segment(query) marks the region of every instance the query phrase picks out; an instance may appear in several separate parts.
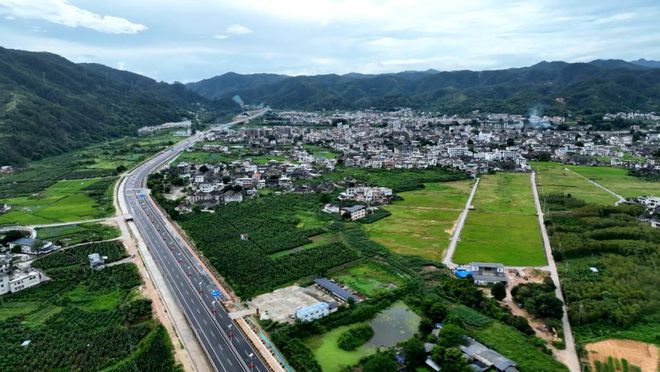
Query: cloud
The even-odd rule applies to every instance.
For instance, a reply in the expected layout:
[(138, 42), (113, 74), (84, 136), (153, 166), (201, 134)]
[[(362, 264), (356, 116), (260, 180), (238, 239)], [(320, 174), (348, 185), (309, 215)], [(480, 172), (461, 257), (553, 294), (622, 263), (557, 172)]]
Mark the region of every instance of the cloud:
[(226, 30), (227, 33), (240, 35), (243, 34), (248, 34), (253, 32), (252, 30), (242, 25), (237, 24), (233, 24), (229, 26), (228, 26)]
[(123, 18), (107, 15), (101, 15), (77, 7), (73, 5), (69, 4), (67, 0), (40, 0), (36, 1), (26, 0), (0, 0), (0, 10), (4, 13), (9, 13), (8, 17), (14, 17), (28, 19), (39, 19), (73, 28), (82, 27), (105, 33), (116, 34), (134, 34), (141, 31), (147, 30), (147, 26), (140, 24), (131, 22)]
[(227, 35), (219, 34), (213, 36), (214, 39), (227, 39), (228, 37)]

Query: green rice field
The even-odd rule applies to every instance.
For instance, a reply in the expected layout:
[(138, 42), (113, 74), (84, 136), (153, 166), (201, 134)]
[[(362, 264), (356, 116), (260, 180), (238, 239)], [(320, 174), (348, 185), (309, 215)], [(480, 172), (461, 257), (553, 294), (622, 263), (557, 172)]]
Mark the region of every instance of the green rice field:
[(438, 183), (426, 183), (424, 189), (399, 193), (403, 199), (385, 207), (392, 215), (365, 227), (370, 238), (382, 244), (389, 249), (397, 253), (417, 255), (428, 259), (437, 260), (441, 259), (448, 244), (454, 225), (466, 203), (473, 181), (465, 180), (461, 181)]
[(481, 179), (472, 204), (474, 208), (469, 213), (460, 236), (456, 251), (453, 257), (454, 262), (461, 264), (473, 261), (496, 262), (511, 266), (542, 266), (546, 264), (546, 260), (534, 205), (530, 177), (529, 173), (500, 173), (493, 175), (485, 175)]

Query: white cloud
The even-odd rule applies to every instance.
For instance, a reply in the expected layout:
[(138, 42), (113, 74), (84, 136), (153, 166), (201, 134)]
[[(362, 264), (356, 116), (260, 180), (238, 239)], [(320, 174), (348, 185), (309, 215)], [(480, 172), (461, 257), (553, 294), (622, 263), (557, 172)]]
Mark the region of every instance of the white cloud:
[(240, 35), (241, 34), (248, 34), (253, 32), (252, 30), (242, 25), (237, 24), (233, 24), (229, 26), (228, 26), (226, 30), (227, 33)]
[(213, 36), (214, 39), (227, 39), (228, 37), (227, 35), (219, 34)]
[(62, 25), (69, 27), (83, 27), (95, 30), (100, 32), (114, 34), (134, 34), (138, 32), (146, 30), (147, 26), (137, 23), (131, 22), (123, 18), (107, 15), (101, 15), (77, 7), (73, 5), (69, 4), (67, 0), (40, 0), (36, 1), (28, 0), (0, 0), (0, 12), (9, 13), (8, 17), (15, 17), (29, 19), (39, 19)]

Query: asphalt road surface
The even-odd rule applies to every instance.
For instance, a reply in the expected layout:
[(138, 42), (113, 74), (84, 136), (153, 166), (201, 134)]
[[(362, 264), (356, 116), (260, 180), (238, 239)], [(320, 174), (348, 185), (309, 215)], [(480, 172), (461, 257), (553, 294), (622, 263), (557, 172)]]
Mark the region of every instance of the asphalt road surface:
[[(218, 297), (214, 283), (201, 264), (185, 245), (182, 238), (148, 195), (146, 183), (149, 174), (171, 160), (191, 144), (201, 138), (201, 133), (171, 147), (139, 166), (126, 178), (123, 196), (139, 232), (158, 266), (187, 320), (205, 351), (212, 366), (219, 371), (269, 371), (266, 366), (240, 329), (229, 317), (220, 297)], [(228, 127), (234, 123), (222, 125)]]

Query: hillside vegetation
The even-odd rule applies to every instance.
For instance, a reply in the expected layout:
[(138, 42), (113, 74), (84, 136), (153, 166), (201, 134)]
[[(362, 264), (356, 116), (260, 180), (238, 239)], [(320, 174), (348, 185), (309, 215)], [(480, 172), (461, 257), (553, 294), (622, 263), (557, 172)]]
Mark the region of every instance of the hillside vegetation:
[(188, 89), (208, 97), (228, 97), (238, 93), (246, 102), (256, 103), (263, 102), (275, 108), (320, 109), (357, 109), (364, 108), (391, 109), (395, 107), (407, 107), (438, 110), (450, 113), (463, 113), (477, 109), (489, 112), (505, 112), (527, 114), (534, 109), (540, 109), (547, 113), (579, 113), (633, 111), (658, 111), (660, 107), (660, 69), (614, 60), (599, 60), (587, 63), (542, 62), (529, 67), (487, 71), (462, 71), (440, 72), (434, 70), (375, 75), (351, 74), (342, 75), (290, 76), (266, 74), (242, 75), (230, 73), (187, 85)]
[(179, 120), (191, 110), (200, 108), (195, 103), (201, 103), (211, 109), (220, 111), (238, 108), (229, 100), (211, 102), (188, 90), (181, 84), (162, 83), (140, 75), (95, 64), (76, 64), (54, 54), (30, 52), (0, 48), (0, 143), (0, 164), (21, 164), (27, 161), (62, 153), (113, 137), (132, 134), (141, 126), (160, 124), (167, 121)]

